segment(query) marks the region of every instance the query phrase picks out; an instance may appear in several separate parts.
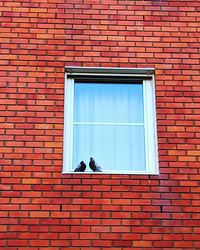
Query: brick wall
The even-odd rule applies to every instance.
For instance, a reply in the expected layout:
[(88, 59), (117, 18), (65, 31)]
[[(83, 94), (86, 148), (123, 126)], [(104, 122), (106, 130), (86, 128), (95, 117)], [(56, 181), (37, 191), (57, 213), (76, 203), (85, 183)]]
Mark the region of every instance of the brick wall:
[[(200, 194), (200, 94), (199, 75), (200, 61), (199, 50), (200, 30), (199, 21), (200, 1), (174, 0), (166, 1), (69, 0), (1, 0), (0, 5), (1, 46), (0, 67), (0, 166), (0, 249), (20, 250), (71, 249), (77, 250), (168, 249), (200, 249)], [(160, 170), (160, 176), (116, 175), (62, 175), (63, 108), (64, 70), (65, 65), (105, 67), (156, 67), (156, 91)]]

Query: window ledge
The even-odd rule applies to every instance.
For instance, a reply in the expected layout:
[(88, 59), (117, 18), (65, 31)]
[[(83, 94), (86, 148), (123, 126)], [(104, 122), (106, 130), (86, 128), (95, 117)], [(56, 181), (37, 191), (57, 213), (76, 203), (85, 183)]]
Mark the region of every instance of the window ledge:
[(144, 171), (129, 171), (119, 172), (115, 171), (99, 172), (76, 172), (72, 171), (70, 172), (62, 172), (62, 174), (80, 174), (78, 175), (82, 174), (86, 175), (90, 174), (94, 175), (92, 174), (103, 175), (109, 175), (113, 174), (120, 175), (159, 175), (159, 173), (157, 172), (152, 172), (152, 173)]

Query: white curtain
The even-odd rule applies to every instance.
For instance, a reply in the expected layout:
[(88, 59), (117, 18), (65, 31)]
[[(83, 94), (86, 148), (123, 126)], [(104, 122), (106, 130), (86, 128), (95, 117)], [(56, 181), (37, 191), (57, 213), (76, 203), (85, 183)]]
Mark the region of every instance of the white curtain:
[(145, 170), (145, 157), (144, 134), (143, 93), (142, 84), (132, 84), (116, 83), (112, 84), (108, 83), (75, 83), (74, 92), (74, 108), (73, 141), (73, 162), (75, 167), (82, 159), (88, 164), (90, 156), (94, 158), (102, 168), (103, 171), (136, 170)]

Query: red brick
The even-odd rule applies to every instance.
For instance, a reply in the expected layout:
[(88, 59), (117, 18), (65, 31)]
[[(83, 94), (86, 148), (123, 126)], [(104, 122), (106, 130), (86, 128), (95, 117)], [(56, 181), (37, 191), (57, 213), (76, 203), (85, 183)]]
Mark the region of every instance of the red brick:
[(26, 232), (22, 232), (18, 234), (18, 238), (21, 239), (37, 239), (38, 235), (35, 233)]
[[(69, 226), (64, 225), (66, 226), (62, 226), (52, 225), (54, 226), (50, 228), (50, 231), (53, 232), (59, 232), (60, 234), (60, 238), (64, 238), (63, 239), (66, 237), (62, 237), (62, 233), (67, 233), (65, 232), (69, 233)], [(56, 223), (54, 224), (56, 224), (60, 223), (58, 222)], [(48, 223), (43, 223), (46, 224)]]
[(72, 241), (72, 246), (80, 246), (78, 247), (88, 246), (89, 247), (91, 245), (90, 240), (75, 240), (77, 241)]
[(10, 239), (14, 238), (14, 240), (17, 236), (17, 234), (15, 233), (1, 233), (0, 238), (3, 239), (3, 238), (6, 239)]
[(48, 218), (49, 216), (49, 212), (41, 211), (32, 211), (34, 212), (30, 212), (30, 217), (37, 217), (35, 218), (39, 217), (43, 217), (41, 218), (46, 217)]
[(8, 246), (15, 246), (16, 248), (16, 246), (20, 247), (23, 246), (27, 246), (27, 240), (22, 240), (16, 239), (18, 240), (9, 240), (8, 242)]
[(153, 243), (154, 247), (158, 248), (156, 247), (158, 247), (166, 249), (169, 248), (167, 249), (172, 249), (173, 243), (169, 241), (167, 241), (161, 240), (163, 241), (158, 241)]
[[(30, 224), (29, 232), (37, 232), (35, 233), (42, 232), (48, 232), (49, 230), (47, 226), (43, 226), (39, 225), (38, 226), (39, 220), (34, 220), (35, 223), (34, 223), (33, 224), (33, 219), (32, 222), (30, 219), (26, 221), (29, 223), (25, 223), (29, 225)], [(32, 225), (34, 224), (35, 224), (36, 225)]]
[(6, 210), (7, 211), (14, 210), (18, 210), (19, 209), (19, 205), (7, 204), (1, 204), (0, 209), (1, 211)]
[(54, 218), (67, 218), (71, 215), (70, 214), (69, 212), (53, 212), (55, 211), (51, 212), (51, 217)]
[(130, 241), (140, 240), (141, 236), (142, 235), (134, 233), (130, 234), (131, 233), (128, 234), (126, 233), (122, 235), (122, 240), (132, 240)]
[(47, 240), (43, 240), (45, 239), (39, 240), (31, 239), (29, 244), (31, 245), (29, 246), (48, 246), (49, 245), (49, 241)]
[(152, 248), (152, 242), (150, 241), (134, 241), (133, 244), (134, 249), (135, 247), (142, 248)]
[(131, 247), (133, 243), (132, 244), (132, 239), (131, 241), (127, 240), (114, 240), (113, 242), (112, 240), (112, 245), (115, 247)]
[[(17, 2), (8, 0), (0, 4), (2, 33), (1, 42), (0, 74), (1, 88), (0, 100), (2, 115), (0, 129), (1, 200), (0, 229), (5, 237), (0, 243), (0, 247), (40, 250), (48, 248), (54, 250), (69, 248), (76, 250), (85, 250), (89, 248), (96, 250), (112, 248), (113, 250), (134, 249), (190, 249), (199, 247), (199, 189), (198, 185), (200, 140), (199, 97), (199, 70), (198, 37), (199, 5), (198, 1), (162, 1), (158, 2), (144, 1), (121, 1), (117, 3), (113, 0), (102, 1), (100, 5), (98, 0), (88, 1), (75, 0), (68, 4), (58, 3), (54, 0), (26, 2), (22, 1)], [(64, 83), (63, 71), (66, 65), (106, 67), (155, 68), (159, 161), (160, 176), (132, 175), (62, 175), (62, 167)]]
[(194, 247), (193, 246), (193, 242), (191, 241), (175, 241), (174, 243), (174, 247), (178, 248), (182, 248), (182, 249), (186, 248), (186, 249)]

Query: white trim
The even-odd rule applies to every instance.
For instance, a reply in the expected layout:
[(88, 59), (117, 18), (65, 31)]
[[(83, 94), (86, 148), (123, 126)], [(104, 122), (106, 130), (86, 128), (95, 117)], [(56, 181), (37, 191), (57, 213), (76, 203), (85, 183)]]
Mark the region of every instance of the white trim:
[(144, 126), (144, 123), (111, 123), (95, 122), (75, 122), (72, 124), (77, 125), (112, 125), (116, 126), (114, 125), (119, 126)]
[(74, 79), (72, 78), (68, 78), (67, 80), (67, 76), (66, 74), (65, 83), (65, 91), (64, 110), (64, 140), (63, 159), (63, 171), (68, 172), (66, 171), (70, 171), (72, 166), (73, 152), (73, 126), (72, 121), (73, 123), (74, 95)]
[(126, 170), (122, 171), (124, 170), (120, 171), (108, 171), (98, 172), (94, 172), (90, 171), (92, 172), (87, 171), (83, 172), (79, 172), (69, 171), (70, 172), (63, 171), (62, 174), (101, 174), (99, 175), (108, 174), (115, 174), (119, 175), (126, 174), (143, 175), (155, 175), (159, 174), (154, 172), (150, 173), (146, 171), (140, 171), (136, 170), (130, 171)]
[[(105, 68), (107, 69), (99, 68), (92, 68), (68, 67), (64, 69), (68, 72), (65, 75), (65, 80), (64, 121), (63, 163), (63, 173), (74, 174), (80, 174), (79, 172), (73, 172), (73, 168), (72, 164), (73, 160), (73, 125), (77, 124), (82, 125), (111, 125), (134, 126), (144, 126), (145, 140), (145, 147), (146, 167), (146, 171), (140, 171), (136, 170), (130, 171), (125, 170), (117, 171), (105, 171), (97, 173), (89, 172), (81, 172), (81, 174), (138, 174), (148, 175), (150, 174), (155, 175), (159, 174), (158, 163), (157, 131), (156, 120), (156, 109), (155, 94), (154, 75), (150, 75), (154, 72), (154, 69), (127, 69)], [(128, 76), (133, 77), (133, 81), (137, 76), (143, 76), (143, 93), (144, 115), (144, 123), (115, 123), (83, 122), (73, 122), (74, 98), (74, 78), (76, 74), (86, 75), (88, 77), (96, 75), (107, 76), (105, 75), (121, 77)], [(66, 75), (70, 75), (69, 79)]]
[(156, 117), (155, 100), (155, 96), (154, 81), (152, 80), (144, 80), (143, 86), (144, 108), (145, 138), (145, 144), (146, 164), (146, 168), (149, 173), (158, 173), (158, 155), (157, 150), (158, 152), (157, 144), (157, 140), (156, 121)]
[(152, 121), (152, 134), (154, 141), (153, 139), (154, 145), (154, 158), (153, 156), (154, 161), (153, 163), (152, 170), (154, 173), (159, 174), (159, 163), (158, 150), (158, 146), (157, 129), (157, 125), (156, 108), (156, 97), (155, 82), (155, 78), (153, 74), (151, 82), (152, 86), (151, 90), (152, 94), (151, 96), (152, 100), (152, 111), (154, 119)]
[(145, 157), (146, 169), (149, 173), (149, 150), (148, 146), (149, 148), (149, 144), (148, 127), (148, 108), (147, 91), (147, 82), (143, 81), (143, 106), (144, 120), (144, 124), (145, 124), (144, 128), (144, 132), (145, 148)]

